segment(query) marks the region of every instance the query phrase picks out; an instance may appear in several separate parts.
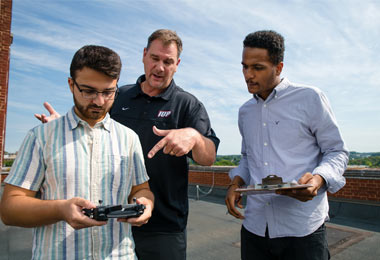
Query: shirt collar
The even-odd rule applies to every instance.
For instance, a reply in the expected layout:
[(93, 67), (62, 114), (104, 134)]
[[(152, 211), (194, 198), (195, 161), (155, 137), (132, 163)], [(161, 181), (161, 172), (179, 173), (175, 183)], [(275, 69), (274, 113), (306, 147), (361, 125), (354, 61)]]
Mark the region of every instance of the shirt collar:
[[(173, 94), (175, 87), (176, 89), (176, 85), (173, 78), (169, 85), (165, 90), (164, 92), (156, 96), (153, 97), (156, 98), (161, 98), (165, 100), (170, 100), (170, 99)], [(134, 94), (133, 92), (133, 97), (138, 97), (136, 96), (143, 95), (141, 96), (147, 95), (142, 91), (141, 87), (141, 83), (145, 81), (146, 79), (145, 75), (141, 75), (137, 80), (136, 82), (137, 88), (136, 87)]]
[[(89, 124), (87, 122), (80, 118), (79, 117), (75, 112), (74, 107), (75, 107), (74, 105), (70, 111), (68, 111), (67, 116), (69, 122), (71, 126), (71, 130), (73, 130), (79, 126), (80, 125), (84, 126)], [(96, 123), (95, 127), (100, 126), (102, 127), (109, 132), (110, 132), (110, 128), (111, 120), (109, 114), (108, 112), (102, 121)]]
[(278, 97), (284, 94), (285, 90), (287, 89), (290, 84), (289, 80), (285, 77), (286, 78), (283, 78), (279, 84), (275, 87), (275, 95)]
[[(275, 99), (276, 99), (282, 95), (284, 95), (283, 94), (290, 84), (290, 81), (285, 77), (286, 78), (282, 78), (280, 82), (273, 90), (266, 100), (267, 101), (268, 101), (274, 98)], [(256, 94), (253, 94), (254, 97), (257, 101), (259, 98), (260, 97)]]

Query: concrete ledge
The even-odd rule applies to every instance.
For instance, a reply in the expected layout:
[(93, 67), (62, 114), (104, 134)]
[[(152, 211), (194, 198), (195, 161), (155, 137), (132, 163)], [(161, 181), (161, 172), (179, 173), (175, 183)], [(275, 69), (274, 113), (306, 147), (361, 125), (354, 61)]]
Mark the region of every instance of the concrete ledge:
[(380, 179), (380, 169), (373, 169), (369, 168), (359, 169), (351, 169), (349, 168), (345, 171), (344, 176), (344, 177), (349, 178), (368, 179)]
[[(345, 178), (355, 178), (374, 179), (380, 179), (380, 169), (378, 168), (349, 168), (351, 167), (347, 168), (344, 174)], [(193, 165), (189, 165), (189, 170), (192, 171), (204, 172), (227, 173), (232, 169), (236, 167), (237, 166), (207, 166)]]
[(189, 165), (189, 169), (190, 171), (205, 172), (225, 173), (229, 174), (227, 173), (232, 169), (236, 167), (237, 166), (207, 166), (193, 165)]

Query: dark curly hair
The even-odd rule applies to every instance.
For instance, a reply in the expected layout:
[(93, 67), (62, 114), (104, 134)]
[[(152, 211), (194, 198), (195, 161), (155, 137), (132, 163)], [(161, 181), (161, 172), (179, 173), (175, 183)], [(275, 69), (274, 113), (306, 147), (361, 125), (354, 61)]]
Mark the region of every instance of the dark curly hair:
[(283, 61), (285, 48), (283, 36), (276, 32), (271, 30), (264, 30), (248, 34), (245, 38), (243, 42), (244, 47), (257, 48), (267, 49), (270, 61), (274, 64), (277, 64)]
[(121, 60), (118, 54), (112, 50), (108, 48), (103, 46), (91, 45), (86, 45), (79, 49), (74, 55), (71, 63), (70, 70), (70, 75), (74, 80), (76, 76), (76, 71), (83, 69), (85, 67), (89, 68), (104, 74), (109, 77), (113, 79), (119, 79), (121, 68), (122, 67)]

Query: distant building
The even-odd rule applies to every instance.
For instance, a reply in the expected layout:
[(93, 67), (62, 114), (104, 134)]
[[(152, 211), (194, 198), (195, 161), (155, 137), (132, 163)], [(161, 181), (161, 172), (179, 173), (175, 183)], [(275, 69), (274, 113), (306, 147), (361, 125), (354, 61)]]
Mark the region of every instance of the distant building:
[(16, 158), (17, 154), (5, 154), (3, 159), (6, 160), (14, 160)]
[(365, 165), (347, 165), (347, 169), (352, 169), (350, 170), (354, 169), (358, 169), (369, 168), (369, 166)]
[(7, 111), (8, 88), (9, 70), (10, 50), (10, 46), (12, 42), (11, 26), (12, 6), (12, 0), (0, 0), (0, 64), (0, 171), (3, 164), (3, 156), (5, 144), (6, 115)]

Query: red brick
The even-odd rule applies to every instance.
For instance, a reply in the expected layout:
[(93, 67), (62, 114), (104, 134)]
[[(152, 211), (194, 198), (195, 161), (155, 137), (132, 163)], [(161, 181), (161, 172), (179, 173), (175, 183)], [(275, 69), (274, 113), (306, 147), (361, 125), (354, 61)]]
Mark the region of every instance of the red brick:
[(11, 35), (10, 28), (11, 30), (11, 18), (12, 4), (12, 0), (1, 0), (0, 3), (1, 4), (0, 11), (0, 40), (1, 44), (0, 53), (0, 95), (1, 99), (0, 122), (0, 167), (2, 166), (4, 146), (5, 134), (6, 125), (5, 127), (6, 117), (6, 108), (8, 84), (9, 58), (10, 53)]

